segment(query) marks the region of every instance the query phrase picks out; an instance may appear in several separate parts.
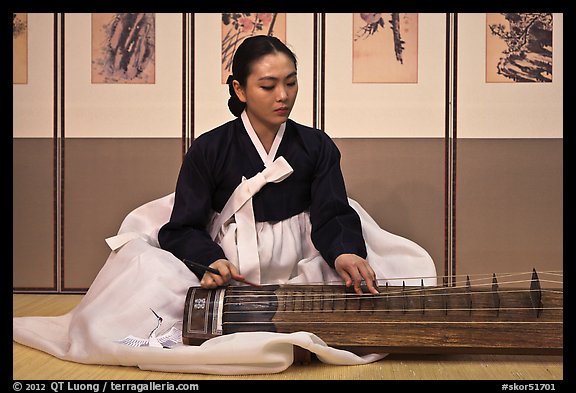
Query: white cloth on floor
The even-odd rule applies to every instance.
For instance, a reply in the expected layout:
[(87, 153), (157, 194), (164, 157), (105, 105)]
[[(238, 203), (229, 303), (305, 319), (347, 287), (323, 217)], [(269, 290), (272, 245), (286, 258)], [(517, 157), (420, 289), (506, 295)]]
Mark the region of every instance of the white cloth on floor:
[[(364, 364), (382, 359), (386, 354), (358, 355), (328, 346), (317, 336), (310, 332), (283, 333), (261, 332), (236, 333), (213, 338), (198, 346), (177, 345), (170, 349), (148, 346), (134, 347), (117, 342), (128, 336), (146, 337), (157, 324), (157, 319), (151, 309), (163, 318), (161, 334), (182, 323), (185, 298), (189, 287), (200, 285), (197, 277), (176, 257), (159, 247), (157, 239), (158, 230), (169, 219), (174, 199), (174, 193), (140, 206), (126, 216), (116, 236), (106, 240), (113, 250), (84, 297), (74, 309), (62, 316), (34, 316), (13, 318), (13, 341), (41, 350), (61, 359), (88, 364), (135, 366), (145, 370), (235, 375), (240, 374), (260, 374), (281, 372), (293, 363), (293, 345), (310, 350), (323, 362), (338, 365)], [(324, 261), (307, 236), (310, 229), (309, 215), (305, 212), (286, 220), (276, 223), (257, 223), (261, 283), (341, 283), (340, 278)], [(386, 279), (392, 285), (420, 285), (420, 278), (415, 278), (411, 281), (408, 277), (424, 277), (424, 285), (436, 285), (436, 271), (432, 259), (424, 249), (412, 241), (383, 230), (356, 201), (349, 202), (360, 216), (368, 253), (367, 259), (380, 279)], [(236, 229), (234, 220), (228, 220), (217, 237), (230, 260), (238, 263), (234, 233)], [(280, 260), (297, 262), (282, 262), (276, 270), (276, 263)], [(272, 243), (273, 247), (259, 247), (265, 243)]]

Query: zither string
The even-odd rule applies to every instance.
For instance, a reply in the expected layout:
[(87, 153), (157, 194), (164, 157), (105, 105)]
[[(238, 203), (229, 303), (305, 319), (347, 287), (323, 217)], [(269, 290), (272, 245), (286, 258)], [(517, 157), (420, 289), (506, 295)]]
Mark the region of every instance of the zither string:
[[(304, 313), (309, 312), (320, 313), (324, 312), (331, 313), (337, 311), (341, 312), (346, 310), (336, 309), (305, 309), (305, 303), (318, 302), (320, 297), (321, 301), (332, 302), (342, 300), (364, 301), (371, 300), (417, 297), (450, 296), (456, 295), (465, 296), (480, 294), (487, 295), (494, 293), (502, 294), (513, 293), (531, 292), (531, 289), (503, 289), (483, 291), (474, 291), (474, 288), (493, 285), (493, 283), (477, 284), (473, 287), (468, 285), (468, 283), (485, 280), (479, 278), (470, 281), (467, 275), (467, 280), (457, 282), (457, 286), (447, 287), (401, 287), (397, 286), (385, 288), (388, 289), (376, 295), (372, 294), (339, 293), (320, 291), (296, 291), (292, 293), (277, 293), (271, 290), (247, 290), (235, 291), (234, 289), (228, 290), (227, 298), (232, 299), (238, 297), (244, 300), (254, 298), (258, 300), (242, 301), (241, 305), (257, 305), (262, 303), (271, 304), (285, 304), (290, 301), (294, 304), (298, 303), (303, 308), (296, 310), (275, 310), (274, 313)], [(405, 312), (446, 311), (446, 308), (425, 308), (413, 307), (394, 309), (388, 308), (376, 309), (375, 308), (348, 310), (358, 312), (375, 312), (379, 311), (396, 312)], [(455, 308), (450, 307), (448, 311), (528, 310), (532, 307), (477, 307)], [(270, 313), (270, 310), (238, 310), (236, 311), (224, 311), (224, 313)], [(498, 286), (513, 283), (531, 283), (533, 279), (498, 282)], [(510, 276), (517, 276), (523, 274), (531, 274), (532, 272), (525, 273), (506, 273), (500, 274), (500, 278)], [(562, 290), (548, 289), (541, 289), (542, 292), (562, 294)], [(540, 310), (562, 310), (564, 307), (541, 307)], [(562, 276), (562, 272), (552, 271), (539, 273)], [(558, 284), (562, 284), (562, 281), (548, 280), (539, 279), (540, 282), (546, 282)], [(365, 323), (390, 323), (379, 321), (366, 321)], [(465, 288), (467, 292), (458, 292), (453, 290)], [(270, 301), (271, 296), (280, 300)], [(260, 296), (266, 300), (259, 301)], [(234, 322), (235, 324), (249, 322)], [(460, 285), (464, 281), (467, 285)], [(544, 321), (541, 323), (553, 323)], [(308, 286), (313, 288), (314, 284)], [(520, 320), (513, 323), (520, 323)]]

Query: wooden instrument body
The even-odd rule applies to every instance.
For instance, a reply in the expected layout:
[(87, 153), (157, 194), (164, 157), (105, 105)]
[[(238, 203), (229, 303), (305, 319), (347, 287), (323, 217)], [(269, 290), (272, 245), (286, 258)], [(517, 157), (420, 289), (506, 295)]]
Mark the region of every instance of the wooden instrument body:
[(328, 345), (361, 354), (377, 352), (384, 353), (444, 353), (541, 354), (557, 355), (563, 353), (562, 290), (538, 290), (538, 297), (535, 292), (519, 289), (496, 290), (494, 286), (482, 289), (442, 287), (383, 287), (378, 295), (352, 293), (343, 286), (327, 285), (272, 285), (260, 287), (227, 287), (211, 290), (195, 287), (189, 289), (184, 314), (183, 343), (195, 346), (212, 337), (239, 332), (266, 331), (285, 333), (304, 331), (314, 333)]

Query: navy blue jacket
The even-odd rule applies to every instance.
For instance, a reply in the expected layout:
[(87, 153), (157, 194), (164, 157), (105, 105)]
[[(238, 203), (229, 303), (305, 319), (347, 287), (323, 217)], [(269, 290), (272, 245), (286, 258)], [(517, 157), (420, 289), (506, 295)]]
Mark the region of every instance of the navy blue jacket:
[[(253, 198), (253, 205), (256, 222), (280, 221), (309, 210), (312, 227), (311, 239), (313, 243), (327, 263), (333, 268), (336, 256), (345, 253), (352, 253), (366, 258), (366, 251), (359, 216), (349, 205), (340, 165), (340, 153), (336, 145), (326, 133), (288, 120), (283, 138), (278, 148), (276, 157), (283, 156), (295, 171), (282, 182), (266, 184)], [(220, 212), (243, 177), (250, 178), (264, 169), (264, 164), (239, 117), (195, 138), (184, 159), (177, 182), (174, 205), (170, 220), (159, 231), (158, 238), (161, 248), (171, 252), (179, 259), (189, 259), (207, 266), (218, 259), (226, 258), (220, 246), (214, 243), (205, 229), (213, 211)], [(194, 271), (201, 278), (201, 272)]]

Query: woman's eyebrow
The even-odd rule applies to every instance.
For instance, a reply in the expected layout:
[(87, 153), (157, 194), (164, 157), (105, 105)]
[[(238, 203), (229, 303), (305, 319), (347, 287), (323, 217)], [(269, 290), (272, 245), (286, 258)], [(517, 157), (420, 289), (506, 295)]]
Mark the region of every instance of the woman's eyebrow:
[[(275, 81), (279, 80), (279, 78), (272, 76), (263, 76), (258, 79), (258, 81), (267, 80), (271, 80)], [(297, 74), (296, 70), (285, 77), (284, 79), (288, 79), (297, 75)]]

